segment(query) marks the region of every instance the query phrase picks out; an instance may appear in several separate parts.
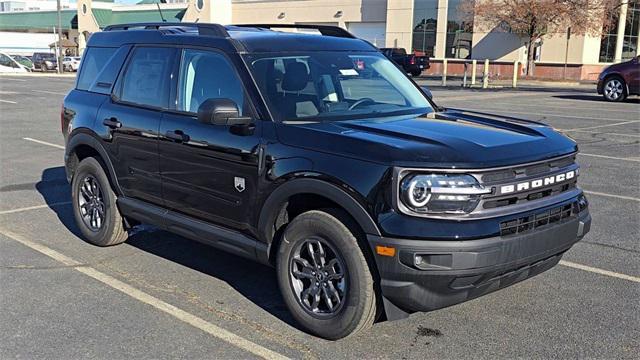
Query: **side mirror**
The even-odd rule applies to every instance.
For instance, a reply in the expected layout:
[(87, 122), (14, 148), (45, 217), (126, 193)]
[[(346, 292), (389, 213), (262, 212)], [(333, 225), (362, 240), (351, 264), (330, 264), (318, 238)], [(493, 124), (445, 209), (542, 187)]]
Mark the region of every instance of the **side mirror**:
[(421, 86), (421, 89), (424, 94), (430, 99), (432, 99), (432, 94), (428, 87), (424, 86)]
[(240, 117), (237, 104), (233, 100), (226, 98), (219, 98), (217, 99), (208, 99), (199, 106), (197, 116), (198, 120), (203, 123), (218, 125), (229, 125), (233, 126), (238, 125), (250, 125), (253, 120), (249, 117)]

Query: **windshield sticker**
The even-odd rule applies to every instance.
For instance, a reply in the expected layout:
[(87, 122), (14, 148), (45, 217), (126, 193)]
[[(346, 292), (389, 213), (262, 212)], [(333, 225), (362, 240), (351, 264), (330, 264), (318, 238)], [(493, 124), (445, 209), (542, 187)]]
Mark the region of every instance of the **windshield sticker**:
[(359, 75), (357, 71), (354, 69), (340, 69), (340, 73), (344, 76), (357, 76)]

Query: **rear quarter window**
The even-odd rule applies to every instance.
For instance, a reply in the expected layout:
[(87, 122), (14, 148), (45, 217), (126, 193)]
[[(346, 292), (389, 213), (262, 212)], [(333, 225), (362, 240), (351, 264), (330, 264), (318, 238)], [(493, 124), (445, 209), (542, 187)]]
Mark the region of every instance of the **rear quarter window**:
[(91, 86), (117, 49), (118, 48), (89, 47), (86, 51), (82, 62), (82, 66), (77, 81), (76, 88), (80, 90), (89, 90)]

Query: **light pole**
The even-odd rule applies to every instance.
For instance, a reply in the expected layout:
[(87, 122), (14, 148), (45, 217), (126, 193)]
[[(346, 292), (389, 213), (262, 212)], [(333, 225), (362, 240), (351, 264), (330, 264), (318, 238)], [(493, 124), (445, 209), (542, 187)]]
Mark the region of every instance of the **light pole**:
[(62, 72), (62, 41), (61, 18), (61, 5), (60, 0), (57, 0), (57, 19), (58, 27), (57, 25), (58, 31), (58, 44), (56, 53), (57, 63), (57, 72), (60, 73)]

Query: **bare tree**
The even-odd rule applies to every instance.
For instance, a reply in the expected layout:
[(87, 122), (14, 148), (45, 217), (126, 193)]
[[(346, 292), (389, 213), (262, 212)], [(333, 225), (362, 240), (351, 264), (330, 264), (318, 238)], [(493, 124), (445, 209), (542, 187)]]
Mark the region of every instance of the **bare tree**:
[(630, 0), (466, 0), (460, 4), (459, 11), (465, 19), (473, 19), (476, 29), (489, 31), (497, 26), (506, 27), (513, 33), (526, 37), (527, 43), (527, 75), (532, 76), (534, 72), (534, 55), (536, 43), (540, 41), (547, 35), (557, 33), (565, 33), (570, 26), (572, 34), (588, 34), (597, 35), (611, 25), (608, 20), (611, 19), (611, 14), (618, 9), (621, 3)]

